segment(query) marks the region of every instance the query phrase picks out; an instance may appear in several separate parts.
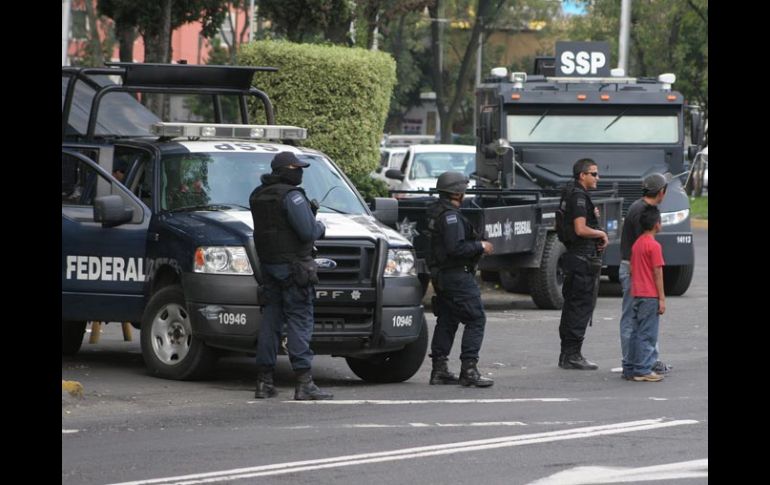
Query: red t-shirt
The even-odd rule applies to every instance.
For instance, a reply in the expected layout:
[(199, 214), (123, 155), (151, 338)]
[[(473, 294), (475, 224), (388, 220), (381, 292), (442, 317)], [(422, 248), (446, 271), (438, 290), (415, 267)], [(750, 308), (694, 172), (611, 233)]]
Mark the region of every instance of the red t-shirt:
[(631, 293), (633, 297), (644, 297), (659, 298), (654, 276), (654, 268), (664, 266), (664, 262), (663, 258), (661, 245), (649, 234), (642, 234), (632, 246), (630, 263), (631, 265)]

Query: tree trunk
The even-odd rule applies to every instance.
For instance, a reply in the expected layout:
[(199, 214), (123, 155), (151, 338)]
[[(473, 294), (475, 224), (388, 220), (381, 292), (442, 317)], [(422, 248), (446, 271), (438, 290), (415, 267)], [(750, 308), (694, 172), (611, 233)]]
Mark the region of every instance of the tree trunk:
[(116, 21), (115, 26), (116, 34), (119, 44), (119, 58), (121, 62), (133, 62), (133, 45), (137, 35), (136, 28), (131, 25), (125, 26), (123, 24)]

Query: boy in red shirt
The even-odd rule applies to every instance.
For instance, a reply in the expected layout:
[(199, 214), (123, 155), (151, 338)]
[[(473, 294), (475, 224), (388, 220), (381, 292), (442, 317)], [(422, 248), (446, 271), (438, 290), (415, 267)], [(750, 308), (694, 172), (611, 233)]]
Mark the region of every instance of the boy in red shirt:
[(664, 263), (661, 245), (653, 237), (661, 228), (660, 210), (655, 206), (646, 206), (641, 214), (639, 221), (643, 232), (632, 246), (630, 263), (631, 271), (631, 293), (633, 297), (632, 310), (632, 324), (633, 328), (630, 340), (630, 360), (633, 365), (633, 380), (640, 382), (658, 382), (664, 377), (651, 370), (655, 362), (655, 349), (658, 337), (659, 318), (665, 311), (665, 298), (663, 282), (663, 269)]

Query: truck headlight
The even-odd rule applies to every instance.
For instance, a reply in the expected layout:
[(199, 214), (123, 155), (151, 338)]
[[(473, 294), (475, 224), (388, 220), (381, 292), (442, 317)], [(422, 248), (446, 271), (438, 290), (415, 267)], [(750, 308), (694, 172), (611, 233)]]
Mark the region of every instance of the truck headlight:
[(195, 252), (194, 259), (194, 272), (199, 273), (228, 274), (245, 275), (254, 275), (249, 260), (244, 247), (216, 246), (211, 247), (198, 247)]
[(415, 256), (413, 250), (403, 249), (389, 249), (384, 272), (384, 277), (395, 277), (412, 276), (416, 275), (415, 260)]
[(682, 222), (688, 218), (689, 214), (689, 209), (686, 209), (678, 211), (661, 213), (661, 226), (672, 225), (677, 224)]

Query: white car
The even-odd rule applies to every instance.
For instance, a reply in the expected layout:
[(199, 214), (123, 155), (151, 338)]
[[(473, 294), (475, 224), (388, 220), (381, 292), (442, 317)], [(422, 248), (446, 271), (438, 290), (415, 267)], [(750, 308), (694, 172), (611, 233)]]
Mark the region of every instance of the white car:
[[(408, 148), (400, 169), (390, 169), (386, 171), (387, 182), (391, 190), (428, 191), (436, 187), (437, 177), (447, 171), (454, 171), (462, 173), (468, 176), (475, 172), (475, 165), (476, 147), (471, 145), (436, 144), (434, 145), (413, 145)], [(408, 194), (396, 193), (392, 195), (397, 198), (416, 197), (416, 194)], [(470, 180), (469, 187), (475, 187), (475, 180)]]
[(387, 184), (389, 181), (385, 175), (386, 171), (390, 169), (399, 169), (407, 152), (407, 147), (387, 147), (380, 149), (381, 153), (380, 164), (375, 170), (370, 173), (370, 177), (381, 180)]

